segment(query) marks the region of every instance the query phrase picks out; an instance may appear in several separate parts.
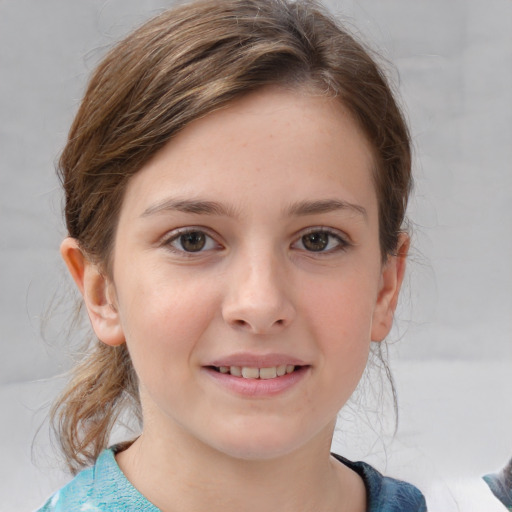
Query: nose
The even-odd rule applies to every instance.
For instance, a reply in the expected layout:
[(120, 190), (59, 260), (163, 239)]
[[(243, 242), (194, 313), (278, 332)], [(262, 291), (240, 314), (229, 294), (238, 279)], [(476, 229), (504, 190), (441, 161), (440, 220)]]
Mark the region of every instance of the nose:
[(223, 302), (222, 313), (224, 320), (232, 327), (244, 330), (253, 334), (269, 334), (276, 333), (285, 328), (292, 322), (295, 315), (295, 308), (291, 300), (290, 283), (287, 277), (287, 273), (280, 264), (277, 256), (271, 254), (264, 257), (259, 256), (240, 258), (240, 262), (231, 269), (229, 280), (228, 291)]

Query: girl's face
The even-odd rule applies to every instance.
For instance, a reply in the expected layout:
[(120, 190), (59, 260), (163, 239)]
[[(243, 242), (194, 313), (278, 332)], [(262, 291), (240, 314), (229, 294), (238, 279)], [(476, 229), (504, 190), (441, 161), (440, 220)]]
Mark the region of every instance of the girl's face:
[(129, 183), (120, 214), (113, 255), (113, 308), (109, 322), (93, 322), (99, 338), (110, 344), (126, 341), (140, 382), (145, 437), (165, 438), (168, 433), (234, 457), (266, 459), (289, 453), (317, 439), (330, 440), (336, 415), (354, 390), (365, 367), (371, 339), (382, 340), (388, 332), (401, 278), (403, 258), (391, 258), (382, 266), (378, 232), (378, 203), (372, 179), (372, 152), (363, 135), (337, 100), (269, 87), (233, 102), (227, 107), (189, 125), (153, 158)]

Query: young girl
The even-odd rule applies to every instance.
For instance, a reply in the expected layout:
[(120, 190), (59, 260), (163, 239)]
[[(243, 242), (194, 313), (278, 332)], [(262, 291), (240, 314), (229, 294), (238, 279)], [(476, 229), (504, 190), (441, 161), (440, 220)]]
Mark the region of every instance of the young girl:
[[(69, 237), (62, 242), (61, 254), (80, 291), (97, 339), (74, 371), (72, 382), (54, 408), (54, 417), (74, 480), (48, 500), (41, 511), (231, 511), (414, 512), (426, 510), (424, 498), (414, 486), (382, 476), (367, 464), (329, 454), (337, 414), (357, 386), (367, 362), (371, 342), (381, 343), (390, 331), (405, 267), (409, 238), (402, 228), (411, 181), (409, 133), (384, 77), (365, 49), (312, 2), (277, 0), (206, 0), (179, 7), (148, 22), (112, 50), (93, 75), (59, 163), (66, 199), (65, 213)], [(125, 404), (143, 422), (139, 438), (109, 448), (109, 434)]]

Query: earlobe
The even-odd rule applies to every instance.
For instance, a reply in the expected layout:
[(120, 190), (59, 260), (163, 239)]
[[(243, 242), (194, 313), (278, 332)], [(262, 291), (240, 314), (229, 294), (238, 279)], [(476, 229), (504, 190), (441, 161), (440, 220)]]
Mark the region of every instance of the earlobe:
[(390, 331), (392, 326), (399, 295), (405, 272), (407, 256), (410, 244), (410, 238), (406, 233), (402, 233), (400, 236), (396, 255), (389, 256), (382, 269), (380, 286), (375, 309), (373, 314), (372, 323), (371, 339), (378, 342), (383, 341)]
[(102, 273), (96, 264), (90, 261), (81, 249), (76, 239), (68, 237), (62, 243), (60, 249), (61, 255), (71, 275), (82, 295), (93, 329), (100, 340), (106, 344), (113, 346), (122, 344), (125, 340), (118, 312), (115, 303), (115, 293), (112, 281)]

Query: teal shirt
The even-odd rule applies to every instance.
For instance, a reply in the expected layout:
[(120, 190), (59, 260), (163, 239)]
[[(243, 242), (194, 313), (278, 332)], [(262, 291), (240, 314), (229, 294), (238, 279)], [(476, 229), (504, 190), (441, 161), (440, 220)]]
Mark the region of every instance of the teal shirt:
[(68, 484), (54, 494), (38, 512), (118, 512), (125, 511), (160, 512), (158, 508), (153, 505), (141, 494), (136, 490), (121, 471), (115, 459), (114, 449), (104, 450), (99, 456), (95, 465), (82, 471)]
[[(70, 483), (54, 494), (38, 512), (119, 512), (124, 511), (159, 512), (159, 509), (152, 504), (134, 488), (121, 471), (115, 459), (115, 448), (105, 450), (101, 453), (95, 465), (80, 472)], [(427, 512), (424, 498), (418, 489), (407, 483), (383, 476), (377, 471), (366, 463), (360, 462), (353, 463), (339, 456), (334, 455), (339, 461), (354, 470), (363, 478), (367, 492), (368, 512)]]

